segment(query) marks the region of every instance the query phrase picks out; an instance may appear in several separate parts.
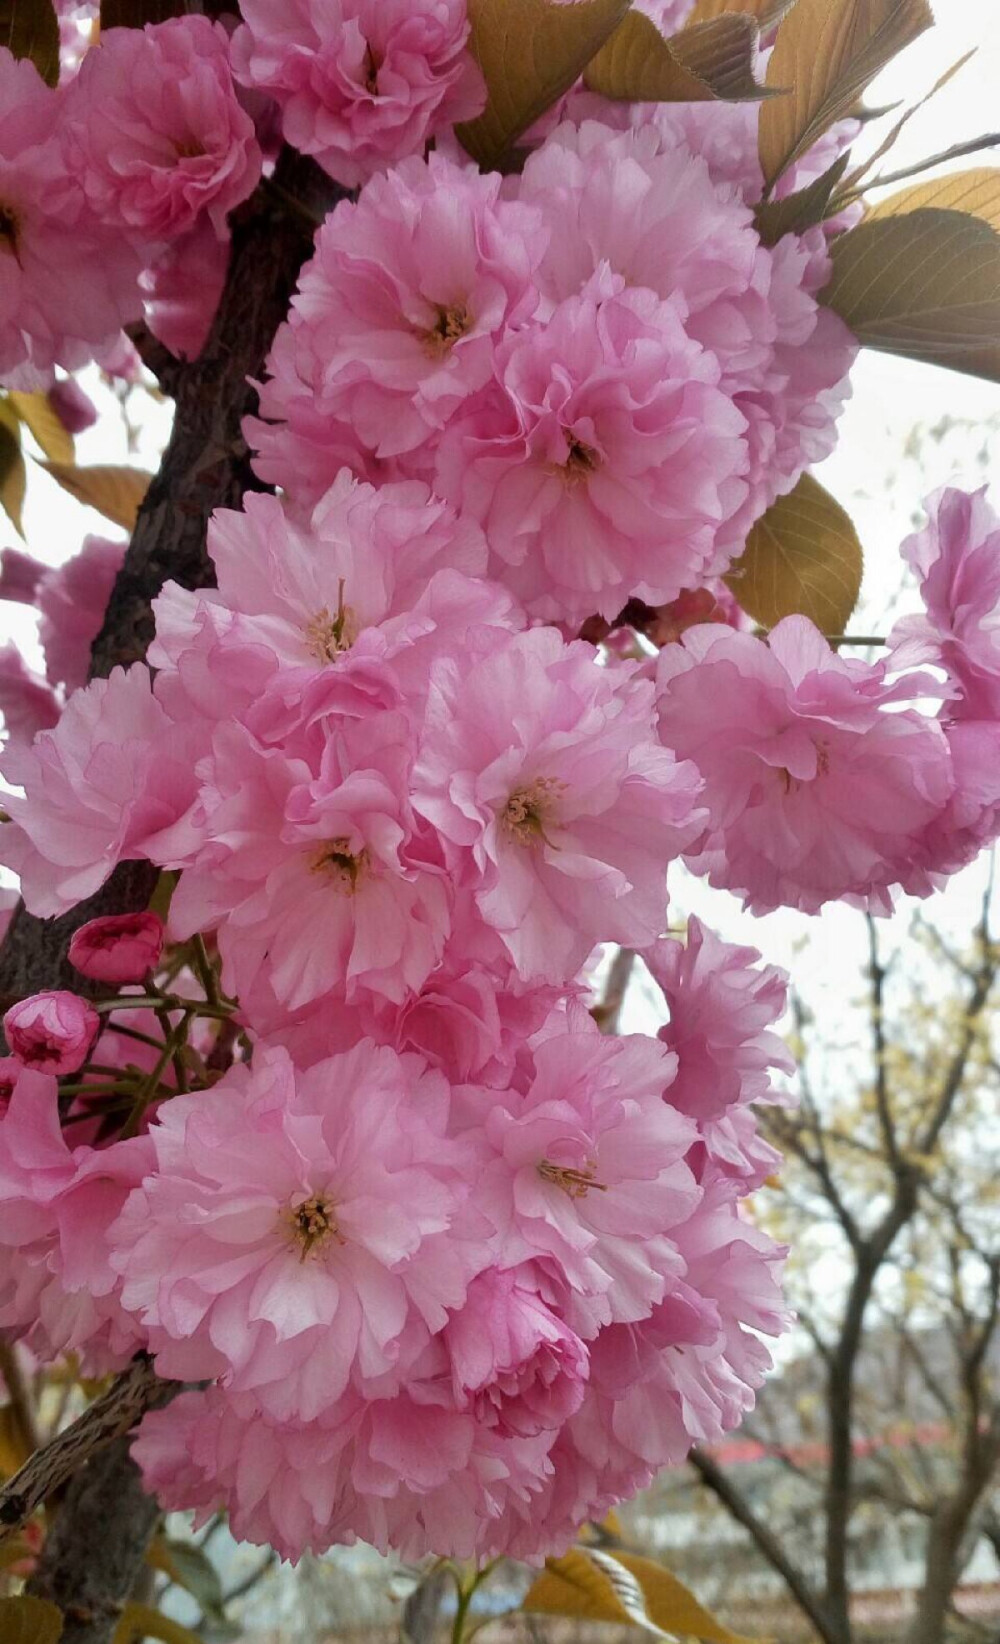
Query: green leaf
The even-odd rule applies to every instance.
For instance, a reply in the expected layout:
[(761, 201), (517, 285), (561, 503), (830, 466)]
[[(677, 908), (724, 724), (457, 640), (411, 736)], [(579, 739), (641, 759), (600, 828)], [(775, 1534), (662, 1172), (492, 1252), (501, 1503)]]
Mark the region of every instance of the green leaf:
[(932, 25), (933, 19), (927, 0), (799, 0), (780, 26), (767, 71), (767, 86), (792, 88), (789, 96), (764, 103), (759, 124), (759, 155), (765, 182), (769, 186), (833, 124), (851, 111), (866, 86), (899, 52)]
[(762, 243), (773, 247), (786, 233), (799, 233), (824, 221), (829, 213), (832, 197), (848, 166), (851, 155), (844, 153), (821, 176), (805, 187), (779, 200), (769, 200), (758, 206), (755, 215), (755, 224)]
[(0, 46), (6, 46), (15, 58), (32, 60), (45, 82), (53, 86), (57, 84), (59, 76), (59, 26), (52, 0), (0, 0)]
[(914, 209), (899, 216), (874, 214), (831, 244), (832, 276), (820, 299), (839, 314), (863, 345), (1000, 382), (1000, 237), (989, 222), (961, 211), (935, 208)]
[[(592, 1555), (606, 1569), (613, 1563), (624, 1568), (637, 1584), (641, 1597), (641, 1609), (646, 1619), (639, 1623), (648, 1627), (651, 1622), (656, 1629), (670, 1637), (694, 1637), (706, 1644), (754, 1644), (753, 1640), (734, 1633), (711, 1616), (685, 1586), (663, 1566), (652, 1560), (616, 1550), (612, 1553), (599, 1551)], [(631, 1614), (635, 1614), (633, 1605), (623, 1591), (623, 1601)]]
[(0, 1638), (4, 1644), (57, 1644), (62, 1635), (64, 1623), (63, 1614), (55, 1605), (34, 1597), (24, 1595), (17, 1597), (0, 1598)]
[(62, 424), (46, 392), (29, 393), (10, 391), (8, 400), (20, 419), (28, 428), (39, 447), (49, 459), (64, 463), (73, 463), (75, 458), (74, 440)]
[(0, 402), (0, 503), (19, 534), (23, 536), (22, 511), (26, 488), (26, 467), (21, 450), (19, 425), (17, 415), (5, 400)]
[(758, 41), (758, 27), (752, 16), (729, 14), (686, 28), (667, 40), (652, 21), (640, 13), (630, 12), (586, 68), (583, 79), (590, 90), (612, 99), (631, 101), (753, 101), (772, 94), (756, 81), (753, 71)]
[(202, 1644), (202, 1640), (190, 1630), (147, 1606), (136, 1603), (127, 1603), (115, 1628), (111, 1644), (136, 1644), (146, 1637), (158, 1640), (163, 1644)]
[(817, 627), (830, 636), (843, 634), (858, 599), (863, 567), (862, 548), (849, 515), (810, 474), (804, 474), (790, 495), (779, 498), (752, 528), (743, 554), (724, 579), (747, 613), (767, 629), (786, 616), (798, 613), (809, 617)]
[(469, 153), (486, 169), (494, 168), (513, 144), (575, 81), (627, 12), (632, 0), (579, 0), (567, 5), (553, 0), (468, 0), (472, 50), (482, 70), (488, 90), (488, 104), (482, 116), (456, 127), (457, 135)]
[(146, 1561), (196, 1598), (203, 1611), (220, 1613), (224, 1606), (224, 1595), (221, 1580), (217, 1571), (202, 1549), (191, 1543), (159, 1537), (153, 1542)]
[(152, 477), (147, 471), (127, 466), (104, 465), (78, 466), (45, 460), (41, 465), (61, 486), (82, 503), (93, 508), (129, 532), (134, 529), (139, 509)]

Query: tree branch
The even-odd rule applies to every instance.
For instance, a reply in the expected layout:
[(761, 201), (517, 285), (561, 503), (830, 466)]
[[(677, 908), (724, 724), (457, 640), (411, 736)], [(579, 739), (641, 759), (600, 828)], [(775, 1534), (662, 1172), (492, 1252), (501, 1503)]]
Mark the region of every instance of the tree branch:
[(760, 1552), (774, 1571), (781, 1577), (800, 1610), (809, 1620), (825, 1644), (846, 1644), (846, 1635), (835, 1627), (821, 1601), (809, 1586), (803, 1574), (787, 1555), (778, 1539), (757, 1516), (745, 1498), (727, 1475), (706, 1452), (694, 1448), (687, 1459), (702, 1481), (720, 1500), (734, 1519), (748, 1531)]
[(14, 1536), (46, 1499), (62, 1487), (92, 1456), (129, 1430), (146, 1410), (172, 1396), (177, 1386), (159, 1380), (148, 1357), (141, 1354), (101, 1397), (92, 1403), (75, 1422), (39, 1449), (0, 1490), (0, 1543)]
[[(153, 633), (152, 601), (169, 578), (191, 588), (210, 585), (215, 578), (206, 550), (206, 523), (216, 507), (238, 508), (246, 490), (256, 487), (241, 423), (254, 404), (252, 380), (260, 376), (277, 327), (285, 318), (300, 266), (311, 248), (310, 218), (319, 217), (344, 194), (311, 162), (285, 149), (274, 172), (279, 190), (263, 184), (232, 219), (233, 235), (227, 281), (203, 355), (177, 372), (174, 428), (159, 471), (150, 486), (92, 652), (91, 677), (103, 677), (144, 657)], [(108, 1644), (118, 1612), (137, 1580), (157, 1515), (156, 1503), (146, 1496), (123, 1437), (92, 1459), (71, 1485), (40, 1559), (31, 1590), (60, 1604), (67, 1617), (63, 1644)], [(66, 985), (80, 991), (82, 979), (67, 967), (66, 948), (73, 930), (97, 913), (137, 911), (147, 906), (158, 874), (146, 863), (122, 863), (98, 896), (55, 921), (36, 920), (20, 905), (0, 952), (0, 1000), (6, 1004), (31, 992)], [(46, 1461), (43, 1492), (53, 1487)], [(7, 1504), (16, 1522), (20, 1505)], [(84, 1456), (72, 1451), (75, 1466)]]

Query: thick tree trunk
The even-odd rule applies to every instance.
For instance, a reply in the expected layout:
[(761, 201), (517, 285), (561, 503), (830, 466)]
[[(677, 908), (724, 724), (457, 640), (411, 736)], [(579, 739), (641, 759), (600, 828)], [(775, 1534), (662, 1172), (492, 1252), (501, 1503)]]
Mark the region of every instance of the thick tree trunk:
[[(314, 164), (286, 150), (278, 163), (273, 184), (265, 181), (235, 217), (229, 274), (211, 335), (199, 360), (170, 372), (176, 400), (174, 428), (158, 474), (152, 482), (92, 653), (92, 676), (105, 676), (116, 666), (141, 660), (154, 633), (151, 603), (168, 579), (192, 588), (211, 584), (212, 572), (205, 545), (207, 521), (216, 507), (238, 507), (245, 491), (255, 485), (240, 424), (255, 402), (249, 379), (259, 378), (276, 329), (285, 316), (301, 263), (310, 250), (313, 226), (340, 195)], [(41, 1556), (30, 1590), (59, 1604), (67, 1616), (63, 1644), (108, 1644), (120, 1609), (136, 1585), (157, 1516), (156, 1504), (144, 1494), (125, 1436), (91, 1459), (69, 1488)], [(38, 920), (19, 908), (0, 953), (0, 1000), (6, 1005), (30, 992), (68, 985), (80, 990), (82, 979), (66, 968), (65, 949), (72, 932), (95, 913), (133, 911), (147, 905), (157, 874), (144, 863), (123, 863), (97, 897), (57, 920)]]

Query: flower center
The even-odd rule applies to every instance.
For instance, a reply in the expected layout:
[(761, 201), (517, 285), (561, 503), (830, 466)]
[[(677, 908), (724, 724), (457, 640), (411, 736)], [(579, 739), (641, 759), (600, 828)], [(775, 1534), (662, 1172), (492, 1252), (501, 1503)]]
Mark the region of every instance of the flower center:
[(566, 484), (576, 484), (588, 478), (597, 469), (599, 462), (598, 452), (567, 432), (567, 455), (562, 467)]
[(607, 1184), (601, 1183), (595, 1179), (597, 1165), (595, 1160), (588, 1160), (582, 1170), (570, 1167), (564, 1167), (556, 1165), (544, 1158), (536, 1167), (542, 1179), (551, 1182), (572, 1199), (584, 1199), (591, 1188), (602, 1192), (607, 1191)]
[(378, 95), (378, 74), (382, 64), (382, 58), (368, 42), (362, 64), (362, 77), (366, 89), (373, 97)]
[(421, 334), (427, 351), (432, 357), (443, 358), (450, 352), (455, 343), (468, 334), (472, 326), (472, 318), (465, 303), (458, 302), (448, 307), (436, 305), (437, 320)]
[(325, 842), (319, 849), (313, 862), (312, 872), (322, 873), (333, 880), (337, 888), (352, 896), (368, 863), (367, 851), (352, 854), (346, 837)]
[(502, 825), (520, 844), (531, 844), (539, 840), (551, 845), (545, 830), (557, 821), (556, 808), (558, 798), (567, 785), (555, 778), (540, 778), (517, 789), (509, 796), (501, 816)]
[(182, 141), (176, 141), (173, 146), (178, 160), (198, 158), (204, 157), (207, 152), (202, 142), (196, 138), (192, 137)]
[(341, 1245), (346, 1242), (340, 1233), (333, 1204), (317, 1193), (298, 1204), (288, 1207), (285, 1213), (285, 1219), (291, 1230), (293, 1241), (300, 1249), (300, 1260), (304, 1261), (312, 1255), (319, 1252), (332, 1238)]
[(0, 202), (0, 251), (18, 257), (20, 224), (17, 214), (8, 206)]
[(333, 662), (338, 655), (349, 649), (358, 637), (360, 626), (356, 613), (344, 603), (344, 582), (341, 578), (337, 611), (333, 615), (326, 605), (307, 623), (303, 631), (308, 649), (320, 662)]

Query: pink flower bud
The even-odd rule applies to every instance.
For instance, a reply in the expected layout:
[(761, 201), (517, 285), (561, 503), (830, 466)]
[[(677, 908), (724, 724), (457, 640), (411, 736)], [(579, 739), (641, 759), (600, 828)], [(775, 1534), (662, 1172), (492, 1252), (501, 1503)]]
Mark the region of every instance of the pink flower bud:
[(24, 999), (7, 1011), (3, 1019), (3, 1028), (12, 1056), (24, 1066), (47, 1074), (60, 1075), (77, 1071), (85, 1062), (100, 1026), (100, 1017), (87, 1001), (68, 991), (60, 990), (41, 993)]
[(162, 920), (152, 911), (96, 918), (80, 927), (71, 940), (68, 956), (71, 964), (88, 978), (114, 984), (140, 982), (156, 964), (162, 951), (164, 929)]
[(55, 382), (48, 394), (49, 402), (62, 425), (70, 435), (77, 435), (90, 427), (97, 421), (97, 411), (89, 397), (72, 377)]

